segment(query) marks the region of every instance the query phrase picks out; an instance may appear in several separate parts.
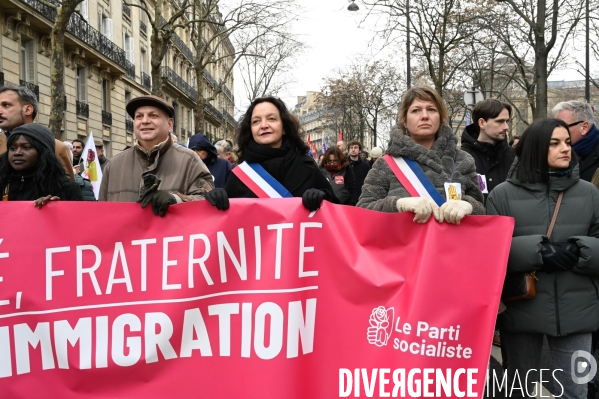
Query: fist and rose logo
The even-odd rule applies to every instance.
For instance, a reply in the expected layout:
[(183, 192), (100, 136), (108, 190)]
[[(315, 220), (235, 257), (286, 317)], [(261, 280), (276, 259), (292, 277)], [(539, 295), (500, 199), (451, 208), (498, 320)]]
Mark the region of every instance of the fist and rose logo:
[(383, 306), (380, 306), (372, 310), (369, 321), (370, 325), (367, 330), (367, 338), (369, 343), (381, 347), (386, 345), (391, 334), (393, 319), (394, 321), (394, 308), (387, 309)]

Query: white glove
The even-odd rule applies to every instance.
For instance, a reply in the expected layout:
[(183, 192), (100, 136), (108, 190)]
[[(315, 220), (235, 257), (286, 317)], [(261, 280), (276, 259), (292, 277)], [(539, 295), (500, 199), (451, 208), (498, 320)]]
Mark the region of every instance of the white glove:
[(439, 220), (440, 216), (439, 209), (436, 203), (429, 198), (421, 197), (410, 197), (406, 198), (401, 198), (397, 200), (396, 205), (399, 212), (412, 212), (416, 215), (412, 221), (420, 223), (427, 223), (432, 213), (436, 220)]
[(464, 216), (472, 214), (473, 208), (469, 202), (461, 200), (448, 200), (440, 207), (440, 219), (437, 220), (440, 222), (446, 221), (449, 223), (459, 225), (461, 220)]

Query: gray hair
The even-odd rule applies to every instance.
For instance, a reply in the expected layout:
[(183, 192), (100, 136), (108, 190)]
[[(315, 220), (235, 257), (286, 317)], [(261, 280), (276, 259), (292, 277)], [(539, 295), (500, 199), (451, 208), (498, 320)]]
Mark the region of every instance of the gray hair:
[(576, 101), (572, 100), (574, 101), (561, 102), (555, 105), (552, 111), (554, 115), (564, 110), (568, 110), (572, 112), (576, 119), (586, 121), (592, 125), (595, 123), (594, 120), (593, 111), (590, 104), (580, 101)]
[(221, 150), (221, 152), (228, 153), (232, 152), (233, 150), (231, 145), (228, 141), (224, 140), (221, 140), (214, 144), (216, 148)]
[(27, 105), (32, 105), (33, 111), (32, 118), (35, 119), (38, 111), (38, 101), (36, 95), (28, 88), (24, 86), (11, 85), (8, 85), (0, 87), (0, 93), (7, 91), (14, 91), (19, 97), (22, 104)]

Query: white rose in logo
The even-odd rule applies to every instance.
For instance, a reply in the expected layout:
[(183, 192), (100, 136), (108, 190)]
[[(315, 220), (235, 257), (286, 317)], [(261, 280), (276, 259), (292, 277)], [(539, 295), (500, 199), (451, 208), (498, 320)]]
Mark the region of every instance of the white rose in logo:
[(369, 321), (370, 325), (367, 330), (367, 338), (369, 343), (381, 347), (386, 345), (391, 334), (393, 320), (394, 318), (394, 307), (387, 309), (383, 306), (380, 306), (372, 310)]

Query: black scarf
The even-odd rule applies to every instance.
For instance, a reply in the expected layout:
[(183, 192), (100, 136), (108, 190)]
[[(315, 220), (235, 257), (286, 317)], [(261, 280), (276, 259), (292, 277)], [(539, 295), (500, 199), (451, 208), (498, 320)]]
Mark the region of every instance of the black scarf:
[(250, 140), (250, 141), (244, 150), (244, 158), (247, 163), (258, 163), (272, 176), (281, 183), (294, 160), (297, 155), (294, 147), (283, 137), (283, 142), (280, 148), (274, 148), (264, 145), (257, 144), (254, 140)]

